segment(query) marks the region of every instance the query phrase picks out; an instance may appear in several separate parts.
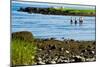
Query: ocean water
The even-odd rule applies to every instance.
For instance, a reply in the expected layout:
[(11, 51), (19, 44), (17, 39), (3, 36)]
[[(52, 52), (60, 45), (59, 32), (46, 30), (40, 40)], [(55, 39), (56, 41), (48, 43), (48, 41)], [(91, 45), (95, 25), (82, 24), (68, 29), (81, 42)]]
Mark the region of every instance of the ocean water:
[(95, 17), (91, 17), (83, 16), (84, 21), (82, 25), (76, 24), (78, 25), (72, 24), (70, 24), (70, 18), (72, 17), (74, 20), (75, 18), (76, 17), (77, 19), (78, 20), (80, 16), (68, 16), (58, 15), (51, 15), (35, 14), (36, 13), (30, 14), (26, 12), (18, 12), (17, 9), (19, 9), (21, 7), (33, 6), (33, 5), (14, 3), (12, 5), (12, 25), (11, 23), (12, 27), (12, 32), (24, 31), (28, 31), (32, 32), (33, 35), (37, 38), (50, 38), (52, 37), (58, 39), (63, 39), (61, 38), (68, 39), (83, 40), (95, 40)]

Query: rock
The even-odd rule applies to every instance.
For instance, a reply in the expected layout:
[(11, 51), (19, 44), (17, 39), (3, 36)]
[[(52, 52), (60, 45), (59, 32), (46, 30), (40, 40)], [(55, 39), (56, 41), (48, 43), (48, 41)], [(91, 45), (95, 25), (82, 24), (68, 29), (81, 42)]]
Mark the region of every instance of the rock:
[(58, 56), (56, 56), (53, 58), (55, 62), (56, 61), (58, 60)]
[(53, 59), (56, 61), (57, 61), (58, 58)]
[(70, 59), (69, 62), (75, 62), (75, 59)]
[(43, 59), (39, 57), (38, 56), (38, 60), (41, 61)]
[(38, 49), (40, 51), (43, 49)]
[(82, 57), (77, 55), (77, 56), (75, 57), (80, 58)]
[(90, 58), (86, 59), (87, 62), (91, 62), (96, 60), (96, 58)]
[(82, 62), (82, 60), (80, 58), (74, 57), (75, 62)]
[(93, 45), (97, 44), (95, 43), (97, 42), (93, 42)]
[(46, 64), (44, 62), (40, 61), (39, 60), (38, 64)]
[(57, 63), (61, 63), (62, 60), (59, 58), (57, 61)]
[(93, 51), (89, 51), (89, 55), (92, 55), (96, 52)]
[(85, 63), (85, 58), (83, 57), (81, 57), (83, 63), (84, 61)]
[(55, 40), (57, 38), (50, 38), (50, 40)]
[(43, 41), (48, 41), (50, 39), (43, 39)]
[(72, 41), (74, 41), (74, 39), (69, 40)]
[(80, 56), (75, 56), (74, 58), (75, 62), (84, 62), (85, 60), (85, 58)]
[(85, 60), (85, 58), (80, 56), (77, 56), (78, 59), (79, 57), (82, 61), (83, 63)]
[(84, 53), (88, 51), (87, 50), (83, 50), (80, 52)]
[(56, 61), (52, 60), (51, 62), (52, 64), (56, 64)]
[(60, 51), (63, 51), (65, 49), (63, 48), (59, 48)]
[(83, 56), (83, 53), (79, 54), (82, 56)]
[(70, 61), (68, 60), (63, 60), (63, 62), (68, 63)]
[(55, 45), (53, 45), (52, 47), (51, 45), (51, 50), (56, 49)]
[(67, 51), (66, 49), (66, 53), (69, 53), (68, 49)]
[(48, 50), (49, 54), (52, 50)]
[(90, 52), (93, 54), (96, 52), (92, 51)]

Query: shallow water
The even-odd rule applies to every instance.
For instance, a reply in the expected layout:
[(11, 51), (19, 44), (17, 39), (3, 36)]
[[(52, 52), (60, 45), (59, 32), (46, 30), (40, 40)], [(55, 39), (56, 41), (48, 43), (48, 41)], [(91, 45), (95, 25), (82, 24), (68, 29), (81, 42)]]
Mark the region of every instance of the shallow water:
[(51, 15), (35, 14), (34, 13), (32, 14), (27, 13), (23, 12), (19, 12), (15, 10), (19, 8), (19, 6), (13, 6), (12, 9), (12, 32), (23, 31), (28, 31), (32, 32), (33, 35), (37, 38), (49, 38), (53, 37), (57, 39), (62, 39), (64, 37), (66, 39), (84, 40), (95, 40), (95, 17), (88, 17), (84, 16), (83, 19), (84, 17), (84, 21), (82, 25), (80, 26), (79, 24), (75, 25), (76, 24), (70, 24), (70, 18), (73, 17), (74, 20), (75, 18), (76, 17), (78, 20), (79, 18), (79, 16), (67, 16), (57, 15)]

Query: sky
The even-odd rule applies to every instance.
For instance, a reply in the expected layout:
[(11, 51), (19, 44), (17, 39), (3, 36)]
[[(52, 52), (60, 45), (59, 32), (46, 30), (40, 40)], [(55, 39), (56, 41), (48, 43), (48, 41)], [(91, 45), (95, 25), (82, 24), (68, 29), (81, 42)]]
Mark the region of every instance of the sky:
[(17, 1), (32, 1), (45, 2), (52, 2), (61, 3), (65, 3), (78, 4), (85, 4), (92, 5), (96, 5), (97, 1), (96, 3), (96, 0), (14, 0)]
[(61, 4), (50, 3), (38, 2), (31, 2), (27, 1), (29, 2), (23, 1), (25, 2), (19, 1), (12, 1), (12, 3), (17, 3), (27, 5), (39, 6), (43, 7), (41, 6), (50, 6), (59, 7), (63, 6), (64, 7), (69, 8), (82, 9), (95, 9), (95, 6), (82, 5), (77, 5), (69, 4), (65, 3), (67, 4), (63, 4), (59, 3)]

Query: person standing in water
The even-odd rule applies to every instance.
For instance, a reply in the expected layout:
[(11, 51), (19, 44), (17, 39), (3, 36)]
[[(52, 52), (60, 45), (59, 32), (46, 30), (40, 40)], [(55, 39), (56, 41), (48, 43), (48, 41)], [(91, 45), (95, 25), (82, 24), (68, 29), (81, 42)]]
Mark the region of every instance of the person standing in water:
[(73, 20), (71, 16), (70, 23), (73, 24)]
[(77, 24), (77, 20), (75, 16), (75, 26)]
[(79, 21), (80, 26), (83, 22), (83, 17), (80, 17), (79, 20)]

